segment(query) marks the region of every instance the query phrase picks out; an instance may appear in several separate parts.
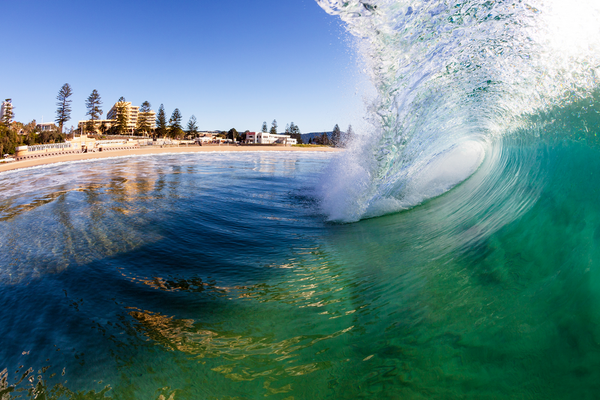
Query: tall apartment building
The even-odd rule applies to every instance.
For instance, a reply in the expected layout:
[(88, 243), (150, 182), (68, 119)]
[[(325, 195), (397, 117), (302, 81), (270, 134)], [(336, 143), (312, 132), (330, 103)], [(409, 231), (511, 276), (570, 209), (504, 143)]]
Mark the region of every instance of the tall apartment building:
[(155, 129), (155, 111), (143, 112), (139, 112), (140, 106), (132, 106), (131, 102), (117, 102), (110, 110), (107, 115), (107, 119), (112, 120), (118, 120), (118, 117), (122, 109), (127, 117), (127, 129), (128, 133), (134, 133), (135, 129), (142, 118), (146, 120), (151, 130)]
[(112, 120), (118, 120), (119, 115), (123, 112), (125, 113), (127, 120), (127, 133), (134, 133), (137, 125), (139, 110), (139, 106), (132, 106), (131, 102), (116, 102), (107, 114), (107, 119)]
[[(95, 130), (104, 133), (112, 127), (116, 125), (121, 112), (122, 112), (126, 115), (127, 125), (126, 133), (131, 134), (135, 132), (138, 123), (142, 118), (146, 120), (151, 130), (154, 130), (156, 126), (155, 119), (155, 111), (143, 112), (139, 111), (140, 106), (132, 106), (131, 102), (117, 102), (112, 107), (107, 114), (107, 120), (97, 120), (95, 123)], [(78, 125), (81, 131), (83, 132), (88, 121), (79, 121)]]
[(10, 118), (8, 122), (12, 122), (12, 120), (14, 116), (13, 110), (12, 99), (6, 99), (2, 104), (0, 108), (0, 122), (4, 122), (5, 114), (9, 114)]

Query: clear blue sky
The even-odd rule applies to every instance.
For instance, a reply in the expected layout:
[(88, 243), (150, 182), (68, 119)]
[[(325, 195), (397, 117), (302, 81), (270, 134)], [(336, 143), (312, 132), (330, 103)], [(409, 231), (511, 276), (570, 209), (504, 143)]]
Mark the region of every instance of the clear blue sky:
[(2, 2), (3, 55), (1, 64), (0, 99), (13, 98), (15, 120), (27, 123), (32, 120), (48, 122), (55, 120), (56, 96), (63, 83), (69, 83), (73, 89), (72, 118), (65, 126), (77, 125), (78, 120), (86, 119), (85, 99), (96, 88), (103, 101), (103, 117), (121, 95), (137, 106), (147, 99), (155, 111), (163, 103), (168, 117), (176, 107), (182, 112), (184, 125), (194, 113), (202, 130), (259, 130), (263, 121), (277, 120), (280, 132), (292, 120), (304, 132), (331, 130), (337, 122), (344, 131), (349, 124), (358, 125), (363, 119), (362, 94), (356, 90), (360, 78), (350, 37), (337, 19), (325, 13), (314, 0), (144, 1), (19, 0)]

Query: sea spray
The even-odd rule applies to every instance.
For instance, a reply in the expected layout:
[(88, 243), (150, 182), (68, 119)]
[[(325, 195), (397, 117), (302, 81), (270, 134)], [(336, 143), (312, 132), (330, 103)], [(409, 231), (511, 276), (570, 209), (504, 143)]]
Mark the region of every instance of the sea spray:
[[(565, 1), (502, 2), (478, 1), (451, 2), (443, 1), (356, 1), (316, 0), (328, 13), (338, 15), (355, 36), (377, 96), (370, 108), (371, 129), (359, 136), (343, 157), (336, 160), (321, 183), (321, 207), (330, 220), (348, 222), (401, 210), (447, 190), (470, 175), (478, 166), (486, 149), (499, 137), (522, 128), (527, 122), (526, 116), (541, 112), (549, 107), (560, 107), (587, 97), (597, 85), (600, 63), (600, 4), (588, 0), (574, 5)], [(465, 152), (466, 158), (457, 163), (440, 160), (458, 152)], [(427, 181), (436, 187), (426, 189)], [(439, 171), (434, 165), (443, 166)]]

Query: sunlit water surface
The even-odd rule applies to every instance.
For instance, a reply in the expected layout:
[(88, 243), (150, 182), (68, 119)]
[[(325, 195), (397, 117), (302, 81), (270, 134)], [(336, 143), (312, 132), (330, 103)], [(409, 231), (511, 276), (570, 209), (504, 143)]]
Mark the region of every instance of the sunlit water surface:
[[(593, 398), (600, 390), (600, 228), (599, 185), (588, 188), (587, 182), (600, 176), (600, 157), (587, 147), (535, 146), (503, 147), (503, 154), (490, 153), (476, 174), (452, 191), (408, 211), (350, 224), (333, 224), (321, 213), (312, 191), (335, 155), (310, 153), (203, 154), (125, 158), (73, 163), (0, 174), (0, 394), (26, 398), (44, 394), (64, 398), (167, 399), (241, 399), (472, 398)], [(532, 164), (544, 167), (544, 174), (515, 187), (510, 176)], [(490, 179), (490, 174), (505, 171), (502, 179)]]

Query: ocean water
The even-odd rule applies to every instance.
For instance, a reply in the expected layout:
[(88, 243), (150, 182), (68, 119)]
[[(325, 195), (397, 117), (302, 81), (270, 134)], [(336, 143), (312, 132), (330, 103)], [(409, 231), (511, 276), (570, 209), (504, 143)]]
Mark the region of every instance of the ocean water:
[(596, 1), (495, 2), (491, 1), (318, 1), (324, 10), (340, 17), (353, 35), (377, 94), (369, 108), (370, 126), (342, 153), (218, 153), (121, 158), (54, 165), (0, 174), (0, 398), (147, 399), (596, 399), (600, 390), (600, 7)]
[(597, 149), (580, 143), (505, 142), (500, 153), (490, 152), (474, 175), (450, 191), (409, 210), (350, 224), (328, 223), (314, 190), (338, 154), (308, 153), (203, 154), (123, 158), (51, 166), (0, 174), (0, 338), (0, 391), (7, 398), (223, 399), (416, 398), (578, 398), (595, 398), (600, 389), (600, 157)]

